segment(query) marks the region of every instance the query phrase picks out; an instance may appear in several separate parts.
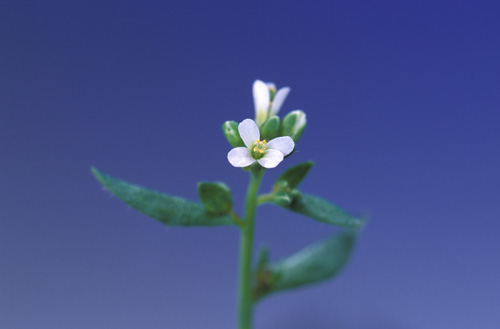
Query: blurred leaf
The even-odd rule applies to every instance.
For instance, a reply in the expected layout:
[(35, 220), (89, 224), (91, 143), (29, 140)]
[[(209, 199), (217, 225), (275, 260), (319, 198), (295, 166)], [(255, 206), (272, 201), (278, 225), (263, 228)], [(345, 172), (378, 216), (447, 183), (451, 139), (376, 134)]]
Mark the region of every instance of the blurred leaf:
[(96, 168), (92, 168), (92, 172), (99, 182), (116, 196), (133, 208), (169, 226), (203, 226), (226, 225), (233, 225), (234, 223), (231, 217), (227, 215), (221, 216), (213, 216), (207, 213), (203, 205), (192, 202), (185, 199), (164, 194), (133, 184), (124, 181), (99, 172)]
[(286, 182), (287, 184), (287, 188), (292, 189), (296, 188), (300, 184), (314, 164), (315, 163), (311, 161), (307, 161), (309, 162), (304, 162), (297, 165), (291, 167), (284, 172), (277, 180), (274, 185), (274, 189), (281, 189), (283, 184), (281, 183)]
[(362, 220), (348, 214), (344, 211), (326, 200), (312, 195), (302, 194), (294, 199), (289, 206), (283, 206), (282, 204), (275, 202), (278, 205), (292, 211), (328, 224), (340, 226), (348, 228), (356, 228), (362, 225)]
[(225, 184), (221, 182), (200, 182), (198, 185), (198, 194), (200, 199), (202, 203), (210, 214), (220, 215), (229, 213), (232, 209), (233, 205), (231, 194), (229, 187)]
[(270, 293), (294, 288), (324, 280), (331, 278), (339, 272), (347, 262), (351, 254), (355, 242), (356, 232), (350, 230), (341, 232), (326, 240), (308, 246), (300, 251), (277, 263), (269, 265), (256, 274), (256, 283), (254, 293), (254, 298), (258, 299)]

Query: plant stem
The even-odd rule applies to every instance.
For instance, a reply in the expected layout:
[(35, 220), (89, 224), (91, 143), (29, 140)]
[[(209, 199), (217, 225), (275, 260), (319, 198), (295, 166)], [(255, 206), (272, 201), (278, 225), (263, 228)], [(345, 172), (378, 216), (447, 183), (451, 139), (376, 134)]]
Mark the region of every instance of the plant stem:
[(257, 204), (257, 194), (262, 180), (263, 170), (250, 170), (250, 181), (247, 192), (245, 207), (245, 220), (244, 224), (241, 228), (240, 239), (240, 252), (239, 275), (238, 318), (239, 329), (251, 329), (252, 325), (252, 311), (253, 307), (252, 294), (252, 257), (254, 234), (255, 213)]

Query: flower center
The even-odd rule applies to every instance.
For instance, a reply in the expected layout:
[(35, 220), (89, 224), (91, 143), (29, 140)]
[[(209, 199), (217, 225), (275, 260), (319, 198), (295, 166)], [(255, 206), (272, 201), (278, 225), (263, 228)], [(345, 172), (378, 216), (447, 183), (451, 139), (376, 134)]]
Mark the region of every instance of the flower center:
[(266, 140), (260, 141), (261, 140), (256, 140), (251, 147), (251, 154), (253, 158), (257, 160), (263, 158), (265, 154), (266, 148), (267, 150), (266, 144)]

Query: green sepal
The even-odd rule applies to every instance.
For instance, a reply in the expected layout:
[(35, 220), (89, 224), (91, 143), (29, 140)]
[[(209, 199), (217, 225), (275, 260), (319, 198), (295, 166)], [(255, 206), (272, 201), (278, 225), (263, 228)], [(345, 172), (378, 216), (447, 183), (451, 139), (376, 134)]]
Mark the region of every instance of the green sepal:
[(361, 226), (363, 222), (361, 219), (351, 216), (341, 209), (324, 199), (312, 195), (304, 194), (297, 194), (292, 191), (293, 201), (289, 206), (284, 206), (271, 200), (275, 204), (283, 207), (291, 211), (299, 213), (303, 215), (327, 224), (350, 228), (357, 228)]
[(300, 184), (314, 164), (315, 163), (311, 161), (307, 161), (291, 167), (288, 169), (278, 178), (273, 186), (273, 190), (277, 190), (275, 191), (286, 189), (293, 189), (297, 188), (299, 184)]
[(222, 126), (222, 130), (224, 134), (224, 135), (230, 144), (234, 147), (240, 147), (245, 146), (245, 145), (239, 134), (238, 127), (238, 123), (234, 121), (226, 121)]
[(209, 214), (220, 215), (226, 214), (230, 213), (233, 207), (233, 201), (231, 196), (231, 192), (228, 186), (221, 182), (199, 182), (198, 185), (198, 194), (201, 201), (205, 208)]
[(168, 226), (202, 226), (231, 225), (235, 224), (231, 216), (227, 215), (218, 216), (209, 214), (203, 205), (181, 198), (168, 195), (139, 186), (113, 177), (100, 172), (96, 168), (92, 168), (92, 172), (98, 181), (111, 192), (127, 204), (142, 213), (159, 221)]
[(266, 140), (268, 141), (275, 138), (279, 136), (280, 130), (280, 121), (278, 116), (272, 116), (272, 117), (266, 120), (263, 124), (260, 129), (261, 135), (261, 140)]
[(333, 236), (325, 240), (310, 245), (296, 253), (276, 263), (269, 264), (265, 267), (260, 269), (256, 274), (256, 282), (253, 295), (255, 301), (271, 293), (295, 288), (325, 280), (331, 278), (340, 272), (349, 259), (353, 248), (356, 236), (356, 232), (350, 230), (340, 232)]
[(283, 119), (281, 123), (280, 136), (289, 136), (293, 139), (296, 144), (301, 137), (306, 125), (306, 116), (304, 112), (300, 110), (296, 110), (287, 114)]

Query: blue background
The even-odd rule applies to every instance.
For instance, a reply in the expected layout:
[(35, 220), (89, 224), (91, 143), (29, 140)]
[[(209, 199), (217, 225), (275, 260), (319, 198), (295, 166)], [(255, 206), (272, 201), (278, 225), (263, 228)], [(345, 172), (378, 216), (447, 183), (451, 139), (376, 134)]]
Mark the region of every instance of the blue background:
[[(228, 164), (226, 154), (230, 149), (219, 128), (226, 119), (240, 121), (254, 115), (251, 86), (256, 78), (293, 88), (280, 114), (299, 108), (308, 114), (308, 126), (295, 154), (276, 169), (267, 171), (263, 191), (286, 166), (311, 159), (317, 163), (301, 189), (325, 197), (353, 213), (367, 214), (370, 218), (348, 267), (333, 281), (265, 299), (256, 309), (255, 328), (367, 329), (500, 328), (500, 251), (498, 239), (500, 231), (500, 19), (499, 1), (368, 1), (302, 2), (294, 1), (212, 2), (2, 1), (0, 11), (0, 328), (18, 329), (91, 328), (235, 328), (238, 233), (234, 228), (168, 228), (134, 211), (103, 190), (90, 174), (90, 166), (132, 182), (195, 200), (198, 180), (223, 180), (232, 187), (237, 208), (241, 210), (248, 175)], [(273, 259), (279, 259), (334, 231), (330, 227), (267, 205), (258, 211), (257, 244), (269, 244)]]

